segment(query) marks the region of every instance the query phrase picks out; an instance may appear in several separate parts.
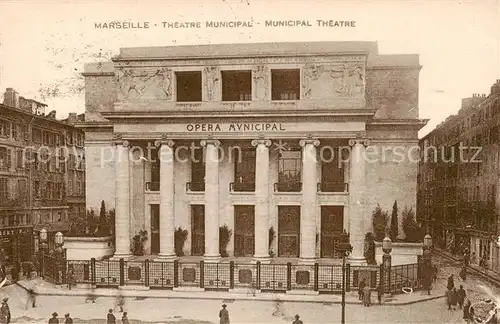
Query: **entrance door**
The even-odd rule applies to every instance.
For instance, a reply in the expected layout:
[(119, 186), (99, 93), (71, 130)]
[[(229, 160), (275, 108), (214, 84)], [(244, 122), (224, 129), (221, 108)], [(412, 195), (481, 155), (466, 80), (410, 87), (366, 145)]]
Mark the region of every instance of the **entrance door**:
[(160, 219), (159, 210), (159, 205), (157, 204), (152, 204), (151, 206), (150, 204), (151, 222), (151, 254), (158, 254), (160, 251), (160, 234), (159, 217)]
[(202, 256), (205, 252), (205, 224), (204, 205), (191, 205), (191, 255)]
[(235, 239), (235, 256), (243, 256), (248, 257), (254, 255), (255, 228), (254, 217), (254, 206), (246, 206), (242, 205), (240, 206), (234, 206)]
[(299, 257), (300, 237), (300, 206), (278, 206), (278, 257)]
[(336, 252), (336, 246), (343, 231), (343, 206), (321, 206), (321, 258), (335, 258), (339, 256)]

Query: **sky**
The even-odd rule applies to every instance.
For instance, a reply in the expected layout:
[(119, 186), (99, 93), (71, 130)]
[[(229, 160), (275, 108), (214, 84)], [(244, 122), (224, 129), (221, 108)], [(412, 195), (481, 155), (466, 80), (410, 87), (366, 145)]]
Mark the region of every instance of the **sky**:
[[(188, 45), (228, 43), (326, 41), (378, 41), (380, 54), (419, 54), (422, 67), (419, 82), (419, 118), (430, 119), (428, 125), (420, 131), (420, 136), (425, 135), (448, 116), (460, 110), (461, 99), (476, 93), (489, 93), (491, 85), (500, 77), (500, 0), (485, 0), (465, 1), (443, 0), (413, 1), (407, 0), (379, 1), (295, 0), (282, 1), (268, 0), (142, 1), (12, 1), (0, 0), (0, 94), (8, 87), (14, 87), (22, 96), (48, 103), (47, 111), (56, 110), (58, 118), (65, 118), (69, 112), (83, 113), (85, 109), (81, 75), (84, 62), (101, 61), (119, 53), (119, 47)], [(95, 23), (124, 21), (142, 24), (147, 22), (161, 26), (163, 21), (203, 22), (212, 21), (254, 21), (253, 28), (136, 29), (95, 29)], [(308, 27), (290, 27), (272, 28), (264, 26), (264, 20), (337, 20), (356, 21), (354, 28)]]

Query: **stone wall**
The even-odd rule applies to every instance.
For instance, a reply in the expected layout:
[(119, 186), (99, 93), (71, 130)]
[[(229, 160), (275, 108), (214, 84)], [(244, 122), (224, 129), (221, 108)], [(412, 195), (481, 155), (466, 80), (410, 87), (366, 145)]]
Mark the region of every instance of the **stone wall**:
[[(416, 264), (418, 261), (418, 256), (423, 254), (422, 243), (403, 243), (393, 242), (391, 256), (392, 256), (391, 265), (394, 266), (410, 264)], [(382, 255), (383, 257), (382, 245), (380, 242), (376, 242), (375, 257), (377, 264), (382, 264)]]

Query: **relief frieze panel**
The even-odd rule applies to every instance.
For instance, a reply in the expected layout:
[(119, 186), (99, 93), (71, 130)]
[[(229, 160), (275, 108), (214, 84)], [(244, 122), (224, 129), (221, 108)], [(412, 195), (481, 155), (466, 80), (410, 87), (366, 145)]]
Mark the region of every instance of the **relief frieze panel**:
[(118, 87), (117, 90), (117, 98), (119, 101), (130, 100), (141, 100), (145, 99), (152, 100), (172, 100), (172, 70), (167, 68), (149, 69), (135, 69), (128, 67), (120, 67), (115, 70), (115, 75)]
[(350, 62), (348, 63), (330, 64), (326, 65), (318, 64), (311, 65), (309, 64), (304, 67), (302, 84), (303, 88), (303, 98), (312, 100), (319, 99), (354, 98), (364, 98), (365, 94), (365, 64), (357, 62)]
[(252, 70), (253, 88), (252, 86), (253, 92), (253, 100), (268, 100), (268, 90), (269, 70), (266, 66), (262, 65), (257, 65)]
[(218, 100), (217, 96), (219, 88), (220, 79), (221, 79), (219, 70), (217, 67), (209, 66), (210, 67), (205, 67), (203, 70), (204, 75), (203, 77), (206, 96), (206, 99), (209, 101)]

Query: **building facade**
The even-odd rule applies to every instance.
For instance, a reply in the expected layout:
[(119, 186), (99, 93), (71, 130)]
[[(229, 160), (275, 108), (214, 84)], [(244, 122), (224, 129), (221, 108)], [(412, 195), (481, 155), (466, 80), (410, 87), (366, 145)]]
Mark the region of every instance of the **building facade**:
[[(380, 55), (374, 42), (321, 42), (313, 43), (242, 44), (138, 48), (123, 48), (111, 63), (85, 64), (86, 114), (86, 207), (98, 209), (102, 199), (116, 210), (116, 257), (129, 258), (134, 235), (147, 230), (146, 254), (157, 254), (159, 259), (175, 258), (175, 229), (187, 230), (189, 234), (183, 248), (184, 254), (202, 256), (207, 260), (219, 260), (221, 254), (267, 261), (270, 256), (299, 258), (305, 264), (319, 259), (339, 257), (336, 245), (341, 234), (346, 231), (354, 248), (350, 258), (351, 262), (364, 263), (363, 241), (366, 233), (372, 231), (372, 210), (379, 204), (388, 210), (396, 199), (399, 204), (415, 208), (418, 164), (407, 159), (393, 161), (394, 149), (410, 156), (418, 145), (417, 131), (427, 122), (418, 118), (418, 77), (420, 69), (418, 55)], [(224, 225), (229, 231), (228, 247), (219, 244)]]
[(14, 89), (7, 87), (3, 102), (0, 106), (0, 231), (2, 239), (1, 246), (5, 253), (8, 262), (18, 259), (25, 261), (30, 259), (37, 246), (36, 234), (44, 227), (49, 233), (49, 244), (53, 244), (53, 235), (58, 231), (65, 232), (72, 217), (78, 217), (78, 213), (85, 212), (84, 133), (72, 125), (77, 118), (76, 114), (71, 114), (67, 121), (55, 120), (55, 111), (45, 114), (46, 105), (33, 100), (20, 97)]
[(497, 245), (500, 203), (500, 80), (491, 87), (490, 95), (476, 95), (462, 100), (462, 107), (457, 115), (450, 116), (434, 130), (420, 140), (422, 158), (419, 167), (418, 202), (418, 216), (421, 222), (428, 224), (434, 239), (441, 247), (458, 254), (464, 253), (465, 247), (470, 250), (472, 257), (471, 261), (479, 265), (482, 259), (483, 265), (492, 269), (499, 269), (499, 249)]

